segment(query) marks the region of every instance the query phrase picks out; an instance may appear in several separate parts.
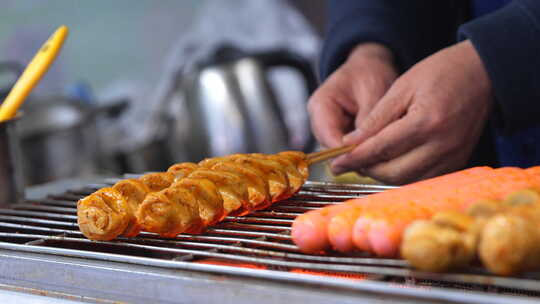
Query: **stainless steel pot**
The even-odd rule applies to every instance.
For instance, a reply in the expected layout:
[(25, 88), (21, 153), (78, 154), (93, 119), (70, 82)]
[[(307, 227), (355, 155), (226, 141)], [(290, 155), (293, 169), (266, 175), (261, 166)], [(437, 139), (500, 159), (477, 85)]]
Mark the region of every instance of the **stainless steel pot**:
[[(181, 73), (177, 82), (176, 94), (181, 95), (185, 106), (178, 111), (169, 136), (173, 155), (186, 155), (189, 160), (198, 160), (208, 157), (233, 153), (255, 152), (272, 153), (291, 148), (288, 129), (284, 119), (284, 114), (268, 78), (270, 70), (277, 67), (287, 67), (297, 71), (302, 75), (309, 95), (316, 87), (316, 80), (310, 63), (300, 56), (284, 50), (279, 50), (257, 53), (244, 53), (233, 48), (226, 46), (217, 50), (212, 58), (199, 64), (195, 70), (187, 73)], [(313, 147), (314, 141), (312, 136), (307, 136), (308, 140), (302, 149), (308, 151)]]
[(97, 107), (85, 104), (79, 101), (61, 97), (51, 97), (51, 98), (29, 101), (19, 125), (20, 129), (21, 144), (24, 162), (24, 171), (28, 184), (36, 184), (62, 178), (87, 176), (95, 173), (101, 153), (95, 121), (99, 115), (118, 115), (127, 105), (127, 101), (121, 101), (105, 106)]
[(5, 207), (22, 201), (24, 197), (24, 181), (21, 160), (21, 155), (19, 145), (19, 140), (16, 128), (19, 118), (17, 118), (4, 122), (0, 122), (0, 207)]

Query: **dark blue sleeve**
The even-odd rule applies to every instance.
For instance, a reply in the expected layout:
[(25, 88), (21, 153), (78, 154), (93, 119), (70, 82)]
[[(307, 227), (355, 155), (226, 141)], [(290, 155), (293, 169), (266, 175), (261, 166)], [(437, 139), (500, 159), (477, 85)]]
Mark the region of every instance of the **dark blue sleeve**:
[(540, 0), (515, 0), (505, 7), (499, 10), (467, 23), (460, 27), (459, 31), (461, 39), (470, 39), (480, 56), (491, 80), (496, 100), (497, 116), (494, 121), (504, 133), (510, 134), (521, 129), (540, 124)]
[(369, 41), (383, 43), (394, 52), (398, 65), (402, 71), (407, 69), (423, 58), (446, 46), (455, 42), (459, 14), (464, 11), (463, 6), (466, 1), (401, 0), (329, 0), (327, 32), (319, 65), (321, 79), (324, 79), (342, 64), (348, 56), (352, 48), (359, 43)]

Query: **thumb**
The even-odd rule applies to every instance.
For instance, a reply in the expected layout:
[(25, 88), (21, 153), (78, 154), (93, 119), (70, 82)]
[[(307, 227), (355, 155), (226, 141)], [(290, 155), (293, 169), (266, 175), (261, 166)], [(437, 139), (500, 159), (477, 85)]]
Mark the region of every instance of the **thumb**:
[(360, 121), (356, 129), (343, 137), (343, 144), (346, 145), (358, 144), (370, 137), (376, 134), (388, 125), (406, 114), (407, 109), (411, 102), (413, 96), (412, 91), (402, 89), (399, 84), (399, 82), (395, 82), (394, 84), (362, 121)]

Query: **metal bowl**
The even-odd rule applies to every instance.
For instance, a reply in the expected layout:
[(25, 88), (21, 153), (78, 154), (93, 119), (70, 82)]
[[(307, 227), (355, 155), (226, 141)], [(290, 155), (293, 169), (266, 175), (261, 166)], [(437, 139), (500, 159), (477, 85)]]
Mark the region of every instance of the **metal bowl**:
[(25, 114), (21, 119), (19, 125), (19, 133), (23, 158), (23, 167), (27, 185), (32, 185), (44, 183), (59, 179), (82, 177), (88, 177), (96, 174), (101, 153), (98, 131), (96, 121), (100, 115), (111, 117), (118, 115), (127, 107), (127, 100), (116, 101), (102, 106), (96, 106), (85, 104), (79, 100), (67, 98), (62, 96), (52, 96), (33, 100), (24, 108)]

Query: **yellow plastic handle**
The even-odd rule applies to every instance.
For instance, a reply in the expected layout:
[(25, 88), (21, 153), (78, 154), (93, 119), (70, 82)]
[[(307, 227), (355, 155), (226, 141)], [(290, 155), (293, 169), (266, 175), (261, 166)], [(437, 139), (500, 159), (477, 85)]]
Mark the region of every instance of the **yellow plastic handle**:
[(59, 52), (68, 34), (68, 28), (65, 26), (60, 26), (55, 32), (44, 44), (30, 62), (21, 76), (17, 81), (8, 95), (0, 107), (0, 122), (11, 119), (16, 115), (17, 111), (27, 97), (43, 76), (47, 71)]

